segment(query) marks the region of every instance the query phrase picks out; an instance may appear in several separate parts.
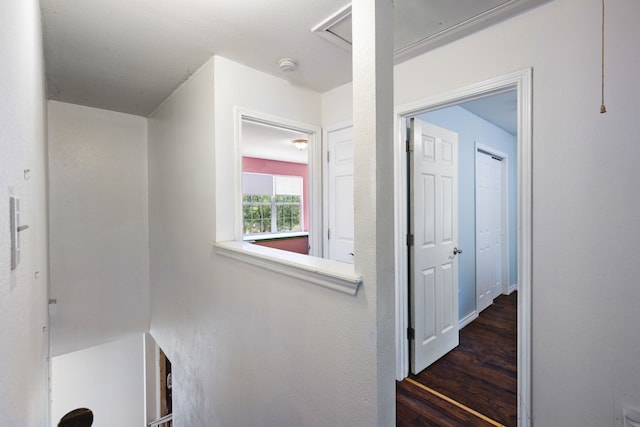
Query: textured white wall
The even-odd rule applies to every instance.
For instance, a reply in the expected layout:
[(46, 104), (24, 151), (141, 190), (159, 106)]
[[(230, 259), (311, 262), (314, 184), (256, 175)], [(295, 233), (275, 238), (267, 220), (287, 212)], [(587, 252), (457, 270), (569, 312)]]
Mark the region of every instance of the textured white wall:
[(52, 358), (51, 367), (52, 382), (51, 399), (51, 426), (55, 427), (61, 418), (71, 410), (84, 407), (92, 410), (94, 415), (93, 427), (110, 427), (114, 426), (131, 427), (139, 427), (145, 425), (144, 395), (145, 391), (144, 372), (144, 351), (143, 334), (137, 334), (119, 340), (77, 351)]
[[(320, 123), (320, 95), (216, 56), (199, 71), (149, 118), (150, 228), (152, 301), (151, 333), (172, 360), (174, 370), (174, 409), (177, 424), (187, 426), (355, 426), (374, 425), (376, 413), (376, 370), (371, 361), (376, 350), (375, 323), (363, 291), (353, 297), (216, 255), (210, 245), (216, 228), (216, 188), (231, 186), (233, 126), (232, 107), (236, 105), (310, 123)], [(221, 180), (216, 187), (216, 168), (221, 168)]]
[[(394, 426), (395, 422), (395, 377), (393, 372), (395, 359), (394, 348), (395, 339), (394, 320), (394, 291), (395, 267), (394, 224), (393, 111), (393, 39), (387, 36), (393, 32), (393, 4), (388, 0), (353, 0), (353, 141), (354, 159), (353, 164), (355, 237), (354, 241), (355, 267), (363, 279), (362, 297), (366, 299), (371, 323), (365, 323), (376, 349), (374, 358), (365, 351), (357, 356), (365, 368), (374, 370), (376, 383), (371, 390), (364, 389), (364, 393), (375, 393), (376, 423), (363, 418), (356, 425)], [(353, 348), (352, 351), (359, 352), (363, 349)]]
[[(46, 126), (42, 45), (39, 2), (35, 0), (3, 0), (0, 15), (0, 51), (3, 55), (0, 70), (0, 378), (0, 426), (45, 426), (48, 420), (47, 378), (48, 374), (47, 289), (48, 276), (47, 265), (46, 143)], [(20, 266), (14, 271), (10, 271), (9, 195), (19, 196), (22, 211), (21, 222), (31, 227), (21, 233), (22, 254)], [(29, 178), (25, 180), (24, 169), (30, 169)]]
[(146, 118), (53, 101), (49, 105), (49, 159), (51, 279), (50, 296), (57, 300), (57, 314), (51, 318), (51, 354), (55, 356), (113, 340), (134, 332), (142, 333), (148, 331), (150, 298), (148, 264), (147, 151)]
[(533, 416), (536, 426), (621, 426), (620, 416), (625, 405), (640, 407), (640, 344), (637, 315), (640, 304), (640, 250), (631, 244), (640, 238), (640, 193), (637, 189), (640, 127), (638, 101), (640, 97), (640, 57), (638, 53), (640, 2), (632, 0), (607, 1), (607, 114), (600, 115), (600, 23), (601, 3), (578, 0), (555, 0), (530, 12), (419, 57), (396, 66), (396, 106), (532, 66), (533, 70), (533, 304)]

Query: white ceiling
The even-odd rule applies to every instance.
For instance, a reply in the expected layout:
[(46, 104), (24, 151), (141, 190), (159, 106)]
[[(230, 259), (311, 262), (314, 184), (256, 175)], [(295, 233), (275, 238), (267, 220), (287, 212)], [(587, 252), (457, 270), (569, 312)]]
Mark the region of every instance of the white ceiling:
[(242, 152), (243, 156), (265, 159), (277, 160), (296, 163), (308, 164), (308, 149), (300, 150), (293, 145), (292, 141), (296, 139), (308, 139), (308, 135), (304, 133), (294, 131), (267, 125), (247, 121), (243, 121), (242, 126)]
[(517, 136), (517, 92), (514, 90), (508, 92), (497, 94), (460, 104), (460, 106), (466, 109), (472, 113), (484, 119), (514, 136)]
[[(73, 103), (146, 116), (152, 112), (172, 91), (213, 55), (217, 54), (320, 92), (334, 88), (351, 80), (351, 56), (349, 52), (311, 32), (312, 28), (348, 4), (348, 0), (270, 0), (41, 0), (43, 15), (45, 56), (49, 99)], [(395, 18), (396, 60), (402, 60), (549, 0), (394, 0)], [(284, 57), (297, 58), (299, 69), (285, 74), (278, 69), (278, 60)]]

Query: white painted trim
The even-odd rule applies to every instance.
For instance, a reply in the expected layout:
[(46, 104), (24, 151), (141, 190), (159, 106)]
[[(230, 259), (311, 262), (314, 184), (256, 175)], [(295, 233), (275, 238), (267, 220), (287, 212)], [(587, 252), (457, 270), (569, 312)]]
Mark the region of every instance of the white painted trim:
[(407, 331), (409, 326), (408, 315), (409, 317), (408, 304), (409, 297), (408, 290), (408, 259), (409, 253), (405, 238), (408, 232), (407, 209), (407, 161), (406, 142), (408, 138), (407, 129), (407, 118), (396, 109), (394, 124), (398, 143), (394, 144), (395, 168), (395, 187), (394, 202), (395, 210), (394, 215), (396, 228), (395, 233), (395, 252), (396, 256), (395, 269), (396, 277), (395, 282), (396, 286), (395, 293), (396, 314), (395, 318), (396, 324), (396, 380), (402, 380), (408, 376), (409, 370), (409, 342), (407, 336)]
[(404, 243), (407, 227), (407, 190), (406, 175), (407, 171), (405, 146), (406, 134), (405, 118), (429, 111), (459, 104), (466, 101), (515, 89), (517, 90), (518, 140), (517, 160), (518, 164), (518, 267), (519, 282), (518, 303), (518, 427), (531, 427), (531, 338), (532, 234), (532, 68), (527, 68), (510, 74), (429, 98), (423, 99), (396, 107), (395, 133), (398, 139), (395, 149), (396, 225), (396, 378), (402, 381), (409, 373), (407, 329), (408, 317), (407, 290), (408, 286), (407, 269), (407, 249)]
[(161, 413), (161, 395), (160, 386), (161, 382), (160, 363), (160, 347), (154, 338), (155, 347), (154, 345), (154, 363), (155, 385), (154, 389), (155, 407), (155, 419), (159, 418)]
[(350, 120), (342, 121), (325, 127), (322, 131), (322, 152), (321, 156), (323, 189), (322, 194), (323, 199), (322, 208), (323, 217), (322, 224), (322, 258), (329, 258), (329, 241), (327, 231), (329, 227), (329, 189), (328, 158), (329, 133), (339, 131), (353, 126), (353, 122)]
[(235, 162), (234, 185), (236, 190), (234, 194), (234, 206), (236, 214), (234, 220), (235, 239), (240, 242), (243, 238), (241, 215), (242, 209), (242, 121), (246, 120), (266, 124), (285, 129), (309, 134), (308, 152), (309, 156), (308, 189), (309, 238), (310, 256), (322, 256), (322, 203), (322, 191), (321, 168), (322, 150), (321, 127), (241, 107), (234, 106), (234, 148)]
[(459, 324), (458, 329), (460, 330), (462, 329), (473, 321), (479, 317), (478, 312), (475, 310), (469, 314), (459, 321)]
[(516, 80), (518, 95), (518, 189), (518, 234), (517, 238), (518, 246), (518, 265), (517, 269), (519, 281), (518, 304), (518, 427), (530, 427), (532, 423), (531, 361), (532, 349), (531, 323), (532, 317), (532, 203), (533, 196), (532, 191), (533, 132), (532, 123), (532, 84), (533, 70), (529, 68), (520, 72), (520, 76)]
[[(508, 154), (489, 146), (476, 141), (474, 157), (476, 166), (478, 150), (501, 159), (502, 163), (501, 168), (502, 192), (501, 196), (502, 222), (501, 226), (502, 230), (502, 264), (502, 271), (501, 273), (502, 289), (499, 291), (503, 294), (508, 294), (510, 280), (509, 275), (509, 255), (510, 251), (509, 226), (509, 159)], [(477, 184), (478, 178), (476, 167), (474, 188), (477, 195)], [(478, 306), (478, 296), (476, 290), (476, 310)], [(476, 228), (476, 247), (477, 245), (477, 226)], [(473, 249), (477, 253), (477, 247)], [(476, 278), (477, 276), (477, 268), (476, 270)]]
[(362, 277), (357, 275), (352, 264), (345, 263), (281, 250), (237, 241), (229, 241), (227, 242), (212, 242), (216, 252), (221, 255), (232, 259), (298, 279), (335, 290), (350, 295), (356, 295), (358, 289), (362, 282)]

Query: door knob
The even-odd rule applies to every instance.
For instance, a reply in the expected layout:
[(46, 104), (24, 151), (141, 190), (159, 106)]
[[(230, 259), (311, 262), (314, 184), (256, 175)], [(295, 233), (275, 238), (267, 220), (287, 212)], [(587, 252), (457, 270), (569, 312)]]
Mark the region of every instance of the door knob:
[(458, 247), (454, 247), (453, 254), (455, 255), (464, 253), (463, 252), (462, 250), (457, 248)]

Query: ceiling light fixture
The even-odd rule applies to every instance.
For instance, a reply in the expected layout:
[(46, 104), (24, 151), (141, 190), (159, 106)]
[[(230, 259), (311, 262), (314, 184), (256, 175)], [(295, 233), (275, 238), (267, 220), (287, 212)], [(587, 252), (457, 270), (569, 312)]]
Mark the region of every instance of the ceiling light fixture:
[(303, 150), (307, 147), (308, 143), (308, 140), (304, 139), (296, 139), (291, 141), (295, 146), (297, 149), (302, 151)]
[(291, 58), (283, 58), (279, 60), (279, 67), (281, 71), (286, 72), (290, 72), (296, 70), (297, 66), (297, 63), (295, 59)]

